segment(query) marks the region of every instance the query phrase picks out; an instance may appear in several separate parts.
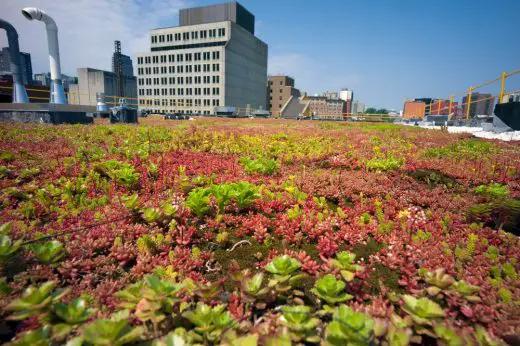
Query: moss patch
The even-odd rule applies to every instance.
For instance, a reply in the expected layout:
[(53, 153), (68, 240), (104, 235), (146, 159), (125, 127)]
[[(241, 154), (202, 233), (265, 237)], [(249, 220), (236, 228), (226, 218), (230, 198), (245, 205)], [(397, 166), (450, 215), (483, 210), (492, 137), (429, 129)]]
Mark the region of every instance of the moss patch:
[(356, 259), (360, 259), (362, 258), (366, 261), (367, 261), (369, 256), (378, 252), (382, 249), (384, 245), (380, 243), (377, 242), (374, 238), (370, 237), (369, 237), (365, 244), (361, 243), (354, 244), (351, 250), (355, 255), (356, 253)]
[(422, 169), (418, 169), (408, 174), (415, 179), (428, 185), (428, 187), (433, 188), (440, 185), (449, 188), (456, 186), (456, 180), (445, 174), (441, 172), (434, 170)]
[(375, 295), (379, 294), (381, 289), (381, 285), (383, 285), (388, 289), (399, 292), (403, 290), (402, 289), (398, 282), (401, 275), (399, 271), (390, 269), (382, 264), (378, 263), (373, 265), (374, 270), (370, 275), (368, 281), (370, 289), (370, 294)]

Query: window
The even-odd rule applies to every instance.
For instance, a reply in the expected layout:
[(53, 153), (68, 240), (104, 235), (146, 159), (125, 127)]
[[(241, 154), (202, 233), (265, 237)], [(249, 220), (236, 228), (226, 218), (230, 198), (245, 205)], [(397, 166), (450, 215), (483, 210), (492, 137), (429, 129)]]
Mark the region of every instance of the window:
[(186, 84), (192, 84), (192, 77), (186, 77)]
[(173, 66), (168, 66), (168, 72), (171, 74), (175, 73), (175, 67)]
[(192, 54), (190, 53), (186, 53), (185, 56), (185, 61), (192, 61)]
[(201, 84), (201, 76), (195, 76), (195, 84)]
[(207, 38), (207, 31), (205, 30), (201, 30), (200, 33), (200, 38), (203, 39)]
[(225, 36), (225, 28), (219, 28), (218, 31), (218, 36), (221, 37)]
[(186, 68), (186, 72), (188, 73), (192, 73), (192, 65), (187, 65)]
[(183, 73), (184, 72), (183, 69), (184, 69), (182, 65), (178, 66), (177, 67), (177, 73)]
[(175, 37), (175, 41), (180, 41), (181, 39), (181, 35), (180, 33), (176, 33), (174, 36)]
[(196, 61), (200, 61), (201, 59), (201, 53), (194, 53), (194, 60)]
[(212, 57), (215, 61), (216, 60), (220, 59), (220, 53), (219, 51), (215, 51), (212, 53)]
[(282, 96), (281, 97), (280, 95), (279, 100), (282, 101)]
[(209, 37), (211, 38), (215, 38), (216, 36), (216, 29), (212, 29), (210, 30), (209, 31)]
[(189, 40), (189, 32), (184, 32), (183, 35), (183, 40)]
[(210, 52), (204, 52), (203, 55), (203, 60), (210, 60)]
[(182, 62), (183, 60), (183, 54), (177, 54), (177, 62)]
[(191, 37), (192, 41), (194, 39), (198, 39), (198, 32), (196, 31), (192, 32), (191, 33)]
[(217, 83), (216, 84), (220, 83), (220, 76), (213, 76), (213, 83)]
[(195, 72), (201, 72), (201, 66), (202, 65), (199, 64), (195, 65)]
[(220, 70), (219, 66), (221, 65), (218, 64), (213, 64), (213, 72), (219, 72)]
[(175, 77), (169, 77), (169, 83), (170, 85), (174, 85), (175, 83)]
[(151, 42), (152, 44), (157, 43), (157, 36), (151, 36)]
[(174, 63), (174, 56), (173, 54), (169, 54), (168, 57), (168, 62), (172, 63), (173, 61)]

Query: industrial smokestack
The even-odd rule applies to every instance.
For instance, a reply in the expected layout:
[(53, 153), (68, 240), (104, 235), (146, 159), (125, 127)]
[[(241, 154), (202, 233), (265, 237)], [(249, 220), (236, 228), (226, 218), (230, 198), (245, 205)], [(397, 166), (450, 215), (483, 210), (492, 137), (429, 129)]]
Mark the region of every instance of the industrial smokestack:
[(42, 10), (35, 8), (29, 7), (22, 10), (24, 17), (30, 20), (38, 20), (44, 22), (46, 25), (48, 44), (50, 64), (51, 84), (51, 98), (50, 103), (63, 104), (67, 104), (61, 77), (61, 71), (59, 54), (58, 35), (58, 31), (57, 26), (54, 20)]
[(24, 86), (22, 77), (19, 47), (18, 36), (17, 32), (11, 24), (4, 20), (0, 18), (0, 28), (4, 29), (6, 32), (8, 40), (8, 46), (10, 58), (10, 66), (13, 78), (13, 103), (29, 103), (28, 95)]

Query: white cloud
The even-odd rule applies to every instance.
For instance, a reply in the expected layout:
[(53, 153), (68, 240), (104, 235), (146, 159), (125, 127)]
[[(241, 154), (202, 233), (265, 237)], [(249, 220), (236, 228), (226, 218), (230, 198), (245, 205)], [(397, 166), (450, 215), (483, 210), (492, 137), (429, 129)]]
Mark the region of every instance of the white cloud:
[[(179, 8), (189, 7), (191, 0), (50, 0), (0, 0), (0, 16), (11, 23), (18, 32), (21, 50), (30, 53), (32, 57), (33, 73), (45, 72), (49, 71), (47, 41), (44, 23), (36, 21), (29, 21), (22, 16), (21, 9), (25, 7), (37, 7), (47, 12), (57, 22), (60, 45), (60, 55), (62, 66), (62, 72), (71, 75), (76, 75), (76, 67), (90, 67), (110, 70), (113, 50), (114, 40), (120, 40), (122, 45), (122, 51), (133, 59), (135, 64), (135, 53), (150, 50), (149, 35), (149, 30), (158, 27), (163, 23), (176, 26)], [(0, 46), (7, 46), (7, 40), (4, 33), (0, 33)]]

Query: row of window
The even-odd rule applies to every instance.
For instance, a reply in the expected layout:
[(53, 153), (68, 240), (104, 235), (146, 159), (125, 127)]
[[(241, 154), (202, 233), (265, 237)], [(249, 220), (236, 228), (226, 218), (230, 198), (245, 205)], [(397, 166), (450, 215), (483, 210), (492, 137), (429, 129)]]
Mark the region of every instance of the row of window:
[(186, 85), (195, 84), (220, 84), (220, 76), (195, 76), (193, 77), (189, 76), (187, 77), (170, 77), (138, 78), (138, 85), (142, 86), (147, 85), (173, 85), (177, 84), (181, 85), (188, 84)]
[(139, 89), (138, 92), (139, 96), (180, 96), (189, 95), (187, 96), (196, 95), (198, 96), (203, 95), (209, 96), (207, 95), (220, 96), (220, 88), (216, 87), (211, 88), (207, 87), (205, 88), (165, 88), (143, 89)]
[(149, 64), (169, 63), (178, 62), (189, 62), (193, 60), (196, 61), (207, 61), (211, 59), (216, 60), (220, 59), (220, 51), (214, 51), (212, 52), (203, 52), (179, 54), (167, 54), (151, 56), (143, 57), (138, 57), (138, 65)]
[(162, 66), (138, 68), (138, 75), (163, 74), (185, 73), (189, 73), (196, 72), (194, 73), (207, 72), (220, 72), (220, 66), (219, 62), (214, 64), (206, 64), (188, 65), (168, 66)]
[(151, 43), (153, 44), (157, 43), (172, 42), (193, 40), (202, 39), (210, 38), (223, 37), (225, 36), (225, 28), (221, 28), (217, 29), (203, 30), (197, 31), (185, 32), (181, 33), (169, 34), (155, 35), (151, 36)]
[(139, 99), (139, 105), (144, 106), (144, 105), (153, 106), (164, 106), (177, 107), (175, 106), (184, 107), (194, 107), (192, 106), (198, 107), (207, 106), (205, 107), (212, 106), (220, 106), (220, 103), (218, 99), (193, 99), (195, 100), (189, 99), (151, 99)]

